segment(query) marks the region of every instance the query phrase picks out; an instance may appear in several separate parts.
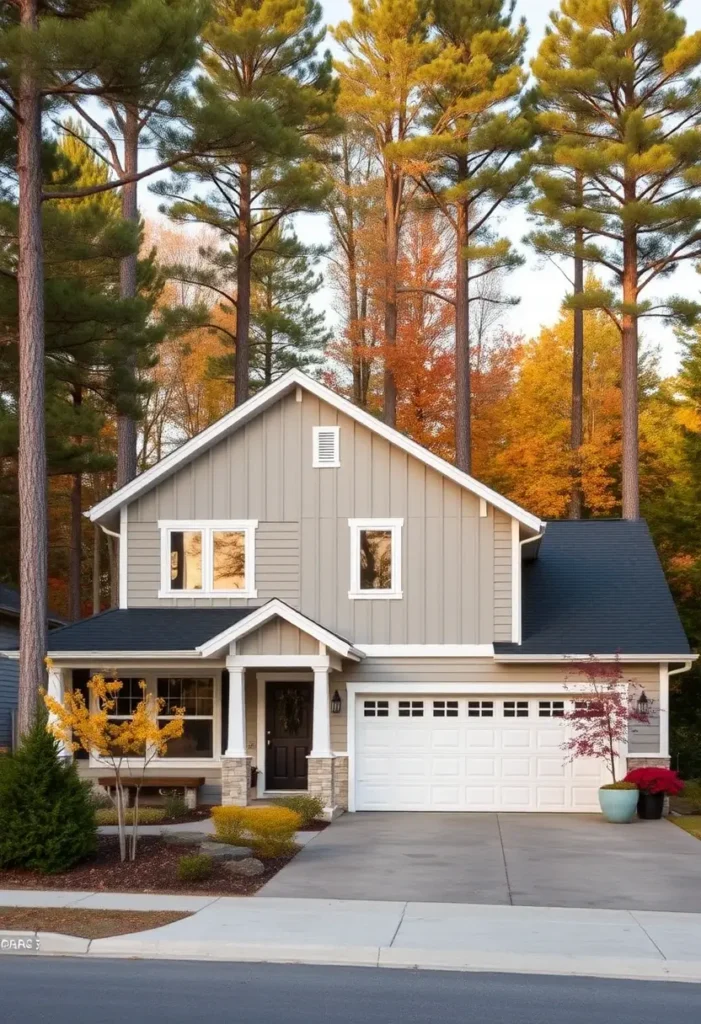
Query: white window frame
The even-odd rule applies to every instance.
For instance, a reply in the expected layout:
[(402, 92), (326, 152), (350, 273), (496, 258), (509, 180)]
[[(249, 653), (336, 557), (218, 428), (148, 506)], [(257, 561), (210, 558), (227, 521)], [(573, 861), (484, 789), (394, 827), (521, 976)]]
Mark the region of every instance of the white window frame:
[[(348, 595), (351, 600), (374, 600), (399, 599), (403, 598), (401, 575), (402, 551), (402, 530), (404, 523), (403, 518), (392, 518), (388, 519), (349, 519), (350, 535), (350, 589)], [(390, 531), (391, 535), (391, 568), (392, 588), (384, 590), (360, 590), (360, 534), (362, 530)]]
[[(255, 582), (255, 532), (258, 526), (258, 520), (159, 520), (158, 525), (161, 535), (161, 582), (158, 598), (236, 598), (245, 599), (258, 597)], [(202, 590), (171, 589), (170, 536), (171, 532), (198, 531), (202, 533)], [(245, 571), (245, 586), (241, 589), (215, 589), (213, 585), (213, 533), (227, 531), (244, 533)]]
[[(146, 672), (134, 672), (134, 668), (125, 668), (124, 672), (102, 669), (95, 669), (105, 675), (114, 674), (118, 679), (120, 675), (137, 677), (146, 683), (145, 697), (149, 694), (157, 697), (157, 678), (162, 677), (191, 676), (195, 675), (214, 679), (213, 748), (212, 758), (154, 757), (150, 760), (145, 777), (145, 785), (148, 785), (149, 774), (156, 769), (173, 768), (194, 768), (198, 766), (215, 766), (221, 764), (221, 741), (222, 671), (220, 667), (210, 666), (202, 666), (202, 671), (198, 673), (192, 664), (182, 664), (150, 669)], [(88, 767), (101, 769), (104, 775), (109, 773), (110, 765), (98, 757), (95, 751), (90, 751), (88, 762)], [(125, 756), (125, 762), (135, 767), (143, 766), (144, 758), (131, 754)], [(95, 696), (90, 694), (90, 708), (93, 712), (98, 709)], [(108, 717), (124, 720), (131, 716), (117, 716), (112, 715)], [(168, 716), (158, 715), (158, 719)], [(200, 716), (185, 716), (195, 718)]]
[[(330, 468), (340, 468), (340, 426), (326, 425), (313, 426), (313, 456), (312, 467), (321, 469)], [(319, 448), (319, 435), (322, 433), (331, 433), (335, 435), (334, 440), (334, 444), (335, 458), (333, 462), (320, 461), (318, 456)]]

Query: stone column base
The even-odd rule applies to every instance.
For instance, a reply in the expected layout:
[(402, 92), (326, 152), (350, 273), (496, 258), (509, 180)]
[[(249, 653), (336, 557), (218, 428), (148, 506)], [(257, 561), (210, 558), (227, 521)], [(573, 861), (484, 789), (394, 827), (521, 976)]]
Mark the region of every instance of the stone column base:
[(222, 805), (247, 806), (248, 802), (251, 756), (230, 758), (222, 757), (221, 764)]
[[(318, 797), (323, 803), (323, 819), (330, 821), (339, 816), (347, 808), (347, 760), (342, 758), (308, 756), (308, 789), (309, 795)], [(343, 788), (343, 769), (339, 764), (337, 773), (336, 766), (339, 761), (346, 761), (345, 774), (345, 786), (346, 798), (343, 806), (338, 802), (342, 798)]]

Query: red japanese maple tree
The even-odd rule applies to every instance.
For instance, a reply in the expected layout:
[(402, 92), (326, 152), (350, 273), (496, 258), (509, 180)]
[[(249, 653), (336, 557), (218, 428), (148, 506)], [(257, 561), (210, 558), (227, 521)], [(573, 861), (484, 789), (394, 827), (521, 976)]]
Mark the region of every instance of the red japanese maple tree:
[(574, 663), (573, 670), (586, 681), (584, 687), (578, 690), (573, 709), (565, 712), (564, 718), (571, 724), (571, 734), (562, 747), (568, 752), (567, 763), (583, 756), (605, 760), (614, 784), (616, 780), (616, 754), (619, 744), (627, 739), (630, 722), (645, 723), (649, 722), (649, 711), (640, 709), (633, 695), (633, 688), (640, 688), (631, 680), (625, 677), (619, 660), (603, 662), (592, 656), (584, 661)]

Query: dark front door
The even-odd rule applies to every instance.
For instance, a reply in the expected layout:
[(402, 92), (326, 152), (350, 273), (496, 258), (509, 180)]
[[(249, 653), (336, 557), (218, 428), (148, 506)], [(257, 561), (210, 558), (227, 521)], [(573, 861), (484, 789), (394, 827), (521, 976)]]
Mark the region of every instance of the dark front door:
[(266, 790), (307, 789), (307, 757), (311, 751), (312, 728), (312, 684), (305, 682), (276, 682), (268, 681), (266, 689)]

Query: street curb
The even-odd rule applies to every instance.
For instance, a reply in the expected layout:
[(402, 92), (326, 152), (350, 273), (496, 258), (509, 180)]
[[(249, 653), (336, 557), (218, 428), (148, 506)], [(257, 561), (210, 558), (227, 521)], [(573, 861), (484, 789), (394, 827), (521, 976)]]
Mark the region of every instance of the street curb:
[(440, 951), (433, 949), (405, 949), (390, 947), (294, 946), (242, 943), (182, 942), (145, 942), (138, 939), (119, 936), (91, 941), (47, 933), (40, 933), (40, 955), (71, 956), (90, 958), (297, 964), (320, 966), (349, 966), (397, 969), (593, 977), (624, 980), (668, 981), (701, 984), (701, 965), (698, 961), (644, 960), (615, 960), (608, 958), (483, 953), (478, 951)]

